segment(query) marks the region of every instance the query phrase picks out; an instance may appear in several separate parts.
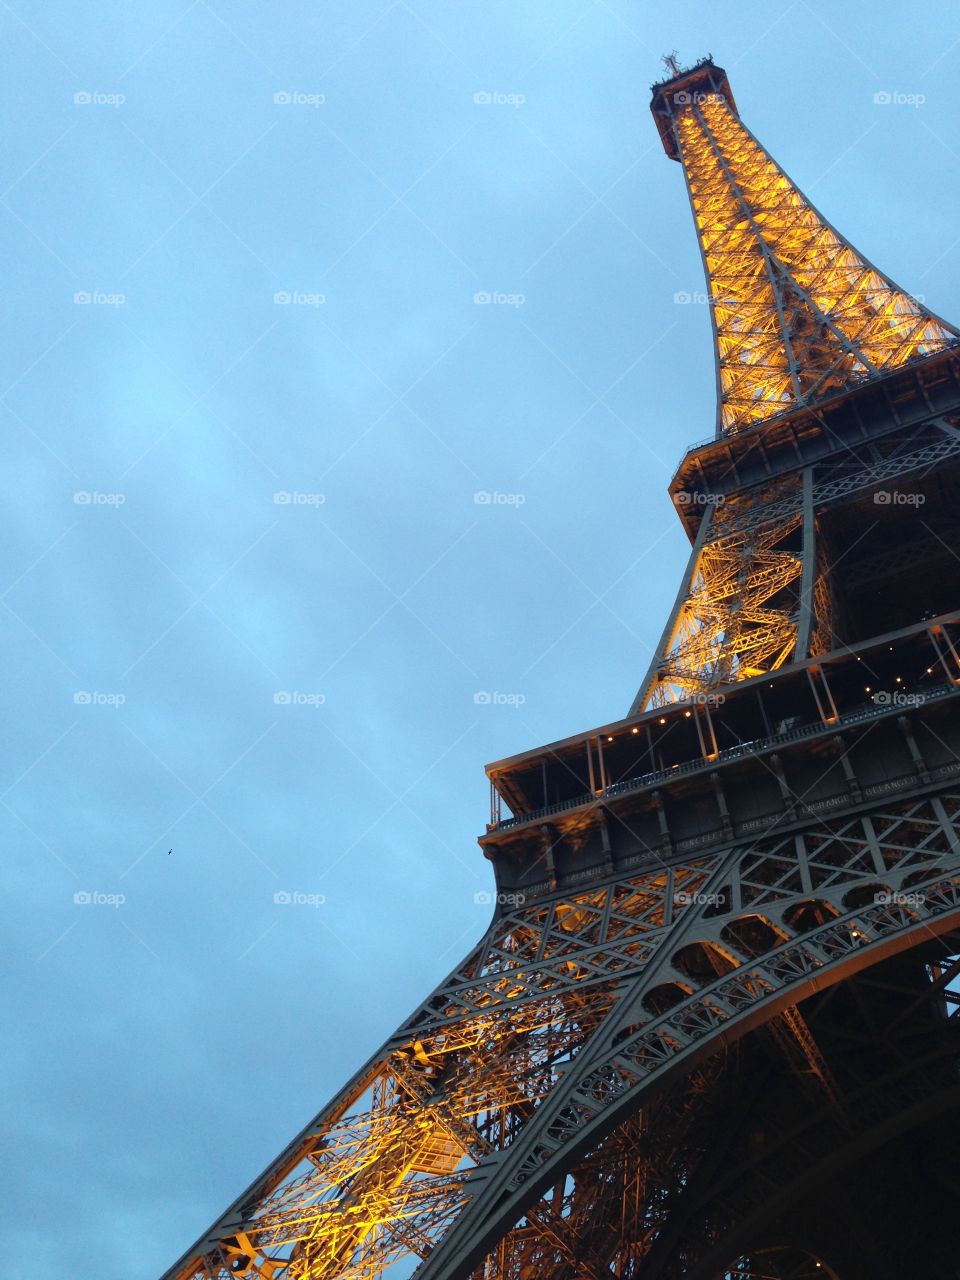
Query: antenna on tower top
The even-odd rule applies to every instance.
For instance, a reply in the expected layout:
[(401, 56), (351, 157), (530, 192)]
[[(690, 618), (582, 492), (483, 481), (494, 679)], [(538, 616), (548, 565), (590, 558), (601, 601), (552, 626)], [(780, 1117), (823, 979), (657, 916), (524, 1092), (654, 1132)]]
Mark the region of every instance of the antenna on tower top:
[(677, 50), (674, 49), (670, 54), (663, 56), (661, 60), (667, 69), (675, 76), (679, 76), (683, 73), (683, 69), (679, 63)]

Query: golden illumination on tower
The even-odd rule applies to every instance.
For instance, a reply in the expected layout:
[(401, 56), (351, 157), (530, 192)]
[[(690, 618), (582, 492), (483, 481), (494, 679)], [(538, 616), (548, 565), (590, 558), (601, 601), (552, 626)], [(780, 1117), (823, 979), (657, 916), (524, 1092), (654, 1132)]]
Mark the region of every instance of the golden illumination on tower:
[(799, 512), (783, 522), (725, 533), (723, 508), (715, 516), (715, 538), (707, 541), (697, 557), (686, 598), (678, 611), (645, 706), (655, 707), (709, 692), (714, 686), (776, 670), (794, 657), (798, 630), (797, 613), (802, 571), (801, 559), (795, 547), (801, 520)]
[[(478, 1162), (508, 1144), (523, 1119), (555, 1083), (557, 1055), (567, 1060), (596, 1027), (614, 1002), (613, 982), (599, 982), (593, 970), (583, 991), (565, 956), (578, 945), (570, 940), (570, 928), (600, 927), (604, 895), (587, 894), (570, 902), (571, 920), (554, 919), (549, 908), (531, 911), (529, 924), (505, 924), (489, 954), (468, 958), (455, 1000), (448, 995), (425, 1019), (432, 1027), (396, 1046), (361, 1074), (314, 1133), (303, 1135), (271, 1186), (268, 1181), (234, 1228), (203, 1263), (195, 1259), (178, 1274), (178, 1280), (225, 1280), (228, 1275), (250, 1280), (379, 1280), (398, 1259), (427, 1256), (466, 1203), (465, 1181)], [(645, 933), (663, 895), (637, 892), (619, 906), (630, 927)], [(550, 1239), (559, 1228), (546, 1209), (529, 1219)], [(605, 926), (612, 937), (619, 929), (612, 921)]]
[[(960, 344), (960, 333), (887, 279), (826, 222), (741, 122), (725, 72), (708, 58), (685, 70), (673, 56), (664, 60), (671, 77), (654, 87), (651, 107), (666, 153), (683, 167), (702, 254), (714, 334), (718, 392), (717, 437), (726, 439), (764, 425), (795, 431), (832, 398)], [(678, 502), (703, 502), (703, 525), (682, 592), (633, 709), (654, 707), (705, 694), (724, 684), (772, 672), (790, 661), (824, 652), (832, 646), (832, 604), (809, 516), (803, 523), (799, 474), (779, 480), (776, 494), (760, 492), (756, 482), (729, 493), (675, 493)], [(805, 570), (804, 547), (812, 548)]]
[(887, 373), (916, 358), (934, 354), (958, 342), (958, 334), (874, 268), (825, 221), (741, 123), (728, 92), (698, 90), (695, 70), (673, 83), (691, 88), (659, 87), (659, 102), (669, 117), (668, 151), (683, 163), (703, 255), (716, 344), (720, 401), (718, 422), (722, 433), (735, 433), (796, 408), (817, 403), (861, 381)]

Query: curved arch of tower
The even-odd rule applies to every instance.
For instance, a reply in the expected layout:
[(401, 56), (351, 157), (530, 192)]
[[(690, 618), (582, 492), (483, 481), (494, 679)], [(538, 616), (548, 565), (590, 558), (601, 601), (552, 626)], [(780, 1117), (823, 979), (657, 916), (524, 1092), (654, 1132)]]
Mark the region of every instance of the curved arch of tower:
[(907, 1274), (960, 1277), (952, 1239), (960, 1132), (960, 578), (960, 335), (880, 272), (827, 223), (741, 122), (725, 72), (708, 58), (654, 86), (651, 108), (667, 154), (681, 164), (702, 253), (713, 328), (718, 390), (717, 438), (685, 455), (670, 487), (692, 554), (650, 669), (627, 717), (490, 765), (492, 817), (480, 842), (496, 873), (499, 906), (483, 940), (167, 1274), (170, 1280), (776, 1280), (893, 1280)]

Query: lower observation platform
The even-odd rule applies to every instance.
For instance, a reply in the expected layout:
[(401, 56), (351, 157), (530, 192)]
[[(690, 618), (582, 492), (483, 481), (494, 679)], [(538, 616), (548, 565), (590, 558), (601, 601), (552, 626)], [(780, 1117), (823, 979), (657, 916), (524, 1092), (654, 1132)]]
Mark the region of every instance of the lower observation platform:
[(960, 773), (960, 724), (955, 701), (960, 695), (960, 614), (959, 610), (765, 675), (724, 686), (690, 700), (651, 710), (488, 765), (491, 793), (491, 819), (479, 843), (495, 868), (499, 894), (537, 896), (611, 875), (643, 862), (668, 860), (715, 845), (809, 824), (814, 816), (875, 801), (880, 794), (935, 786)]

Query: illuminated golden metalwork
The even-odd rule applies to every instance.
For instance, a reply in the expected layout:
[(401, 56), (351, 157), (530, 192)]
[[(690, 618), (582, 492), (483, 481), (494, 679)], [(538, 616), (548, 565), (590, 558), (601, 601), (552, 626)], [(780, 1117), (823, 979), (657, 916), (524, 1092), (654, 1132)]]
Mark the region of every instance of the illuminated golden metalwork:
[[(708, 61), (655, 90), (653, 109), (668, 153), (683, 165), (702, 253), (715, 342), (718, 388), (718, 436), (731, 436), (819, 404), (910, 363), (956, 346), (959, 333), (882, 275), (823, 219), (740, 121), (724, 73)], [(687, 586), (672, 615), (635, 707), (653, 707), (714, 691), (719, 685), (778, 669), (784, 662), (829, 648), (828, 597), (819, 571), (802, 603), (799, 594), (803, 550), (795, 518), (727, 537), (723, 534), (725, 494), (678, 494), (678, 501), (704, 500), (713, 519), (708, 538), (695, 550), (686, 577)], [(801, 604), (816, 614), (803, 631), (804, 652), (797, 651)], [(732, 505), (762, 505), (755, 494), (733, 496)]]
[[(765, 1005), (777, 1010), (781, 993), (790, 993), (774, 1037), (799, 1073), (813, 1117), (817, 1097), (831, 1116), (838, 1108), (837, 1086), (795, 1001), (809, 983), (824, 983), (824, 958), (853, 965), (866, 941), (896, 945), (900, 935), (941, 928), (940, 919), (960, 915), (960, 868), (947, 835), (960, 830), (960, 791), (942, 801), (912, 801), (819, 829), (801, 842), (791, 835), (754, 842), (732, 860), (721, 852), (516, 908), (494, 923), (488, 935), (369, 1065), (212, 1228), (169, 1280), (388, 1280), (405, 1260), (454, 1262), (439, 1274), (490, 1280), (603, 1280), (644, 1274), (674, 1204), (729, 1117), (731, 1080), (724, 1056), (684, 1071), (676, 1090), (653, 1087), (638, 1110), (628, 1098), (682, 1065), (692, 1046), (722, 1031), (729, 1039)], [(492, 1177), (518, 1206), (481, 1264), (469, 1264), (439, 1248), (479, 1214)], [(921, 908), (895, 900), (850, 913), (842, 896), (875, 876), (874, 848), (890, 882), (922, 884)], [(738, 931), (704, 918), (702, 903), (717, 901), (721, 884), (727, 912), (739, 918)], [(568, 1145), (573, 1154), (562, 1173), (544, 1175)], [(530, 1204), (521, 1200), (527, 1178), (546, 1188)], [(765, 929), (773, 940), (761, 960), (755, 956)], [(607, 1137), (606, 1111), (624, 1113)]]
[(802, 571), (798, 536), (802, 520), (800, 512), (778, 521), (724, 533), (725, 521), (744, 510), (742, 501), (718, 507), (712, 517), (711, 536), (696, 553), (689, 575), (689, 588), (675, 613), (644, 704), (653, 707), (707, 693), (723, 684), (775, 670), (794, 657), (798, 626), (799, 588)]
[(720, 428), (732, 434), (785, 412), (821, 401), (860, 382), (954, 345), (958, 334), (874, 268), (824, 220), (746, 129), (724, 94), (681, 92), (675, 96), (673, 122), (700, 238), (715, 333), (720, 390)]

